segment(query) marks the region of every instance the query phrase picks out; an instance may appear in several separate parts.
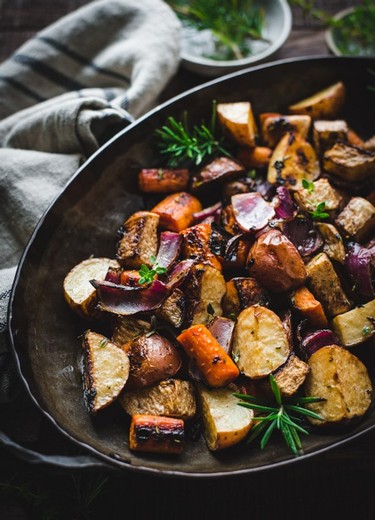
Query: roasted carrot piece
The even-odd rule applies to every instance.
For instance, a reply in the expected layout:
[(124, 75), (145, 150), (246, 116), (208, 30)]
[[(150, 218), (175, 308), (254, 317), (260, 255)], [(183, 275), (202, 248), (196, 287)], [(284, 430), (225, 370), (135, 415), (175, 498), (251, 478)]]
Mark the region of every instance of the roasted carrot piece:
[(328, 325), (328, 321), (326, 317), (321, 303), (317, 300), (315, 298), (306, 286), (302, 286), (295, 290), (292, 296), (292, 301), (294, 306), (309, 322), (313, 326), (320, 328), (326, 328)]
[(171, 454), (179, 454), (183, 452), (185, 445), (184, 420), (180, 419), (162, 416), (139, 414), (132, 416), (129, 434), (129, 449), (136, 451)]
[(189, 171), (186, 169), (168, 169), (161, 168), (157, 169), (142, 169), (138, 176), (138, 183), (140, 191), (146, 193), (176, 193), (187, 189), (189, 182)]
[(349, 129), (348, 132), (347, 136), (349, 144), (363, 148), (365, 144), (365, 143), (361, 138), (353, 129)]
[(259, 114), (259, 118), (260, 126), (262, 126), (264, 121), (268, 118), (271, 117), (281, 117), (282, 115), (281, 113), (265, 112), (267, 113), (263, 113)]
[(272, 155), (272, 149), (268, 147), (262, 146), (258, 146), (253, 148), (241, 148), (237, 154), (238, 161), (239, 159), (246, 168), (255, 168), (268, 166), (270, 159)]
[(139, 280), (141, 277), (139, 271), (135, 270), (125, 270), (121, 272), (120, 277), (120, 282), (122, 285), (131, 286), (135, 286), (139, 285)]
[(193, 214), (202, 210), (202, 206), (199, 200), (192, 195), (186, 192), (181, 192), (169, 195), (156, 205), (151, 211), (159, 215), (160, 219), (160, 227), (172, 231), (179, 232), (185, 229), (191, 225), (193, 221)]
[(190, 327), (182, 332), (177, 338), (178, 341), (182, 346), (187, 355), (194, 361), (201, 375), (209, 386), (215, 388), (223, 387), (234, 380), (239, 376), (239, 369), (231, 358), (220, 345), (204, 324), (198, 324)]
[(217, 269), (222, 270), (222, 265), (216, 256), (212, 253), (210, 248), (211, 226), (209, 223), (202, 223), (189, 227), (181, 232), (183, 239), (183, 245), (182, 249), (184, 257), (208, 263)]

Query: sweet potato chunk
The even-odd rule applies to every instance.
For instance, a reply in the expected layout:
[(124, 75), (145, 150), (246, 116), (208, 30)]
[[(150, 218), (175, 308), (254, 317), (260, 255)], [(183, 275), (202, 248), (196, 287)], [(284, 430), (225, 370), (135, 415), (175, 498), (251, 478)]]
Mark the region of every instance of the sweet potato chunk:
[(191, 225), (193, 221), (193, 214), (202, 210), (202, 206), (198, 199), (192, 195), (186, 192), (181, 192), (169, 195), (154, 207), (151, 211), (160, 217), (160, 226), (164, 229), (176, 232), (179, 232), (185, 229)]

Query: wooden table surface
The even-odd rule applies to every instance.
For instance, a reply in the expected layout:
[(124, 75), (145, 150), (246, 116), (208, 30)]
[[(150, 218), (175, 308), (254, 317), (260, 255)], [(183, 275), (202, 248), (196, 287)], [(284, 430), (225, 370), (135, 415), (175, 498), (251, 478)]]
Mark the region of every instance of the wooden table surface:
[[(0, 520), (48, 519), (63, 518), (67, 520), (78, 518), (132, 519), (223, 518), (296, 518), (357, 518), (362, 520), (374, 518), (373, 481), (375, 474), (375, 433), (365, 435), (350, 443), (286, 468), (247, 476), (214, 480), (186, 480), (146, 476), (137, 474), (108, 474), (103, 471), (59, 471), (53, 468), (27, 464), (0, 445)], [(86, 0), (0, 0), (0, 60), (5, 59), (34, 33), (65, 14), (86, 3)], [(284, 46), (272, 59), (328, 54), (322, 26), (310, 17), (304, 17), (298, 8), (293, 8), (294, 23), (292, 33)], [(161, 99), (166, 99), (179, 92), (205, 81), (205, 78), (180, 70), (162, 94)], [(359, 2), (332, 1), (316, 3), (332, 13)]]

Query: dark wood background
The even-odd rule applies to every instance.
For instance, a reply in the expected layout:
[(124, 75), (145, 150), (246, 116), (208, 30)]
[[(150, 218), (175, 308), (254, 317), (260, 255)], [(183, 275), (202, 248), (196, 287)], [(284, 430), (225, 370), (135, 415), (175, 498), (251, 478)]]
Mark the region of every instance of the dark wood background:
[[(371, 519), (375, 517), (373, 494), (375, 471), (375, 434), (368, 434), (355, 441), (289, 467), (248, 476), (211, 480), (185, 480), (126, 473), (108, 473), (104, 471), (69, 471), (27, 463), (0, 445), (0, 519), (5, 520), (103, 518), (108, 519), (171, 519), (186, 518), (203, 519), (240, 518), (261, 519), (276, 518), (280, 520), (294, 518), (341, 518)], [(0, 0), (0, 61), (5, 59), (33, 34), (65, 14), (84, 4), (88, 0)], [(293, 7), (293, 30), (286, 44), (272, 59), (328, 54), (322, 25), (309, 16), (303, 16), (300, 9)], [(161, 99), (166, 99), (179, 92), (205, 81), (205, 78), (180, 70), (161, 95)], [(332, 13), (360, 2), (331, 1), (315, 3)], [(20, 426), (19, 439), (26, 437)]]

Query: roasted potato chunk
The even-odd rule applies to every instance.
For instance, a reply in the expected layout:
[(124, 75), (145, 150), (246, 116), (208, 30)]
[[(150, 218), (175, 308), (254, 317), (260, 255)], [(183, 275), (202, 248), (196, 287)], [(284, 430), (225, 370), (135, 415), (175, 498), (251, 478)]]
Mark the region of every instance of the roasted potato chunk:
[(116, 268), (118, 265), (117, 261), (106, 258), (90, 258), (81, 262), (72, 269), (66, 276), (63, 283), (64, 295), (66, 301), (73, 311), (86, 318), (93, 318), (99, 314), (95, 309), (97, 302), (96, 290), (89, 281), (93, 279), (103, 281), (110, 267)]
[(269, 163), (267, 179), (271, 184), (280, 183), (293, 190), (297, 190), (302, 188), (302, 180), (305, 179), (309, 181), (315, 180), (320, 175), (320, 168), (317, 156), (312, 146), (304, 138), (297, 134), (291, 133), (287, 133), (279, 142), (275, 148)]
[(238, 317), (234, 332), (232, 356), (240, 370), (247, 376), (254, 379), (265, 377), (274, 371), (287, 361), (290, 351), (290, 347), (287, 334), (279, 317), (272, 311), (266, 307), (258, 306), (251, 306), (241, 312)]
[(136, 337), (150, 332), (152, 327), (150, 322), (133, 316), (117, 316), (114, 321), (112, 335), (111, 339), (114, 343), (120, 347), (132, 341)]
[(356, 241), (360, 242), (368, 237), (375, 229), (375, 208), (367, 199), (360, 197), (352, 197), (349, 202), (338, 216), (335, 222), (341, 231), (342, 230), (345, 235), (354, 237)]
[(217, 113), (219, 121), (232, 139), (238, 144), (253, 147), (255, 146), (258, 134), (258, 131), (253, 113), (252, 107), (250, 102), (238, 102), (234, 103), (217, 103)]
[(312, 189), (301, 188), (294, 192), (294, 198), (302, 210), (309, 213), (315, 211), (318, 204), (325, 203), (324, 211), (334, 211), (339, 209), (342, 203), (342, 198), (338, 192), (333, 188), (327, 179), (321, 178), (313, 183)]
[(305, 266), (296, 248), (289, 239), (278, 230), (272, 229), (260, 235), (250, 250), (248, 258), (248, 267), (250, 275), (258, 280), (261, 285), (274, 292), (282, 292), (291, 290), (303, 284), (307, 276)]
[(344, 142), (338, 142), (331, 148), (324, 153), (323, 160), (323, 167), (325, 171), (334, 176), (352, 183), (359, 182), (371, 178), (375, 173), (375, 153)]
[(344, 85), (341, 81), (321, 90), (313, 95), (302, 100), (290, 106), (289, 107), (289, 112), (293, 114), (304, 114), (309, 115), (314, 119), (333, 119), (338, 117), (344, 104), (346, 95), (346, 90)]
[(174, 327), (177, 328), (181, 327), (184, 321), (186, 313), (186, 298), (184, 294), (180, 289), (176, 288), (172, 292), (164, 301), (161, 306), (156, 312), (156, 315), (164, 320)]
[(83, 372), (84, 392), (85, 401), (89, 412), (94, 414), (111, 404), (118, 396), (122, 390), (129, 376), (129, 360), (127, 354), (104, 336), (89, 330), (84, 333), (82, 341), (82, 345), (84, 354)]
[(261, 129), (263, 141), (265, 145), (274, 148), (280, 140), (286, 133), (291, 132), (300, 134), (305, 139), (307, 139), (311, 123), (311, 117), (308, 115), (278, 115), (269, 114), (268, 116), (261, 118)]
[(307, 285), (316, 298), (321, 302), (327, 315), (332, 317), (350, 310), (351, 304), (346, 295), (343, 289), (339, 278), (329, 258), (326, 253), (320, 253), (311, 260), (306, 266), (308, 278)]
[(131, 343), (123, 346), (129, 358), (130, 366), (130, 371), (128, 381), (126, 386), (126, 390), (140, 389), (154, 384), (174, 376), (180, 369), (182, 362), (181, 354), (177, 348), (168, 340), (157, 333), (149, 335), (147, 334), (134, 338)]
[(333, 330), (337, 335), (340, 341), (340, 344), (348, 348), (361, 343), (367, 340), (375, 334), (375, 300), (372, 301), (337, 316), (332, 321), (332, 326)]
[(273, 374), (282, 395), (287, 398), (293, 395), (302, 387), (309, 372), (309, 366), (292, 352), (288, 358), (285, 364), (280, 367)]
[(159, 216), (154, 213), (145, 211), (139, 211), (130, 216), (125, 222), (123, 226), (123, 235), (119, 242), (116, 256), (118, 261), (123, 267), (133, 269), (139, 269), (143, 263), (151, 268), (152, 262), (151, 258), (157, 254), (158, 246), (158, 237), (157, 233), (159, 221)]
[(209, 265), (201, 264), (196, 264), (192, 269), (183, 290), (187, 298), (187, 324), (191, 325), (200, 324), (208, 324), (214, 316), (222, 316), (222, 311), (221, 302), (226, 290), (225, 279), (219, 270)]
[(314, 122), (313, 127), (313, 136), (314, 146), (316, 151), (319, 155), (323, 154), (326, 150), (330, 148), (339, 140), (343, 141), (347, 141), (348, 131), (348, 127), (346, 121), (340, 120), (329, 121), (323, 120), (319, 120)]
[(308, 417), (311, 423), (319, 426), (329, 424), (346, 423), (365, 414), (371, 403), (372, 391), (372, 385), (366, 368), (362, 362), (349, 351), (336, 345), (322, 347), (311, 355), (308, 361), (310, 371), (306, 379), (305, 388), (306, 395), (326, 399), (321, 402), (308, 404), (309, 408), (323, 417), (322, 421)]
[(336, 228), (332, 224), (324, 223), (316, 223), (317, 228), (323, 237), (324, 239), (323, 251), (327, 254), (329, 258), (338, 262), (342, 264), (345, 262), (345, 249), (343, 244), (343, 240), (340, 234)]
[(197, 388), (202, 414), (204, 435), (208, 449), (212, 451), (216, 451), (231, 447), (245, 438), (252, 426), (252, 420), (254, 415), (252, 410), (242, 407), (238, 405), (238, 399), (233, 395), (234, 391), (232, 388), (223, 388), (210, 390), (200, 385)]
[(259, 283), (255, 278), (239, 277), (234, 277), (226, 283), (226, 292), (223, 298), (222, 304), (224, 313), (229, 317), (232, 313), (236, 316), (244, 309), (249, 306), (258, 304), (261, 305), (266, 305), (270, 302), (270, 297), (268, 293)]
[(130, 415), (141, 414), (175, 417), (185, 420), (193, 418), (196, 412), (196, 404), (194, 388), (191, 382), (178, 379), (168, 379), (151, 386), (137, 390), (131, 391), (124, 390), (119, 397), (118, 400), (123, 409)]

